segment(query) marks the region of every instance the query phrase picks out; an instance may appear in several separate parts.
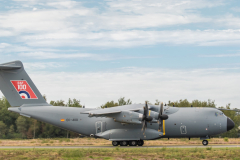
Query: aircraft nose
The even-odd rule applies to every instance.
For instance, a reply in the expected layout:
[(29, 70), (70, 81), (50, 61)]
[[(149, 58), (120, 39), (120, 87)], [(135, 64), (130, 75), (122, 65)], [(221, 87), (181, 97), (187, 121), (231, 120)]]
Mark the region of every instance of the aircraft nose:
[(227, 131), (232, 130), (230, 129), (234, 128), (235, 125), (233, 121), (228, 117), (227, 120)]

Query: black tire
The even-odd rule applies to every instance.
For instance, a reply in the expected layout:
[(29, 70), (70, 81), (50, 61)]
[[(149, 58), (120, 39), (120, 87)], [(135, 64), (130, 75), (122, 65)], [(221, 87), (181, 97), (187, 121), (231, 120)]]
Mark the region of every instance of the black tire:
[(118, 146), (119, 144), (119, 142), (117, 141), (112, 141), (112, 145), (114, 146)]
[(134, 141), (130, 141), (129, 144), (131, 146), (135, 146), (139, 143), (138, 142), (133, 140)]
[(143, 146), (144, 142), (143, 140), (139, 140), (138, 142), (138, 146)]
[(203, 140), (202, 143), (205, 147), (206, 146), (208, 145), (208, 141), (207, 140)]
[(128, 145), (128, 141), (121, 141), (120, 144), (120, 146), (127, 146)]

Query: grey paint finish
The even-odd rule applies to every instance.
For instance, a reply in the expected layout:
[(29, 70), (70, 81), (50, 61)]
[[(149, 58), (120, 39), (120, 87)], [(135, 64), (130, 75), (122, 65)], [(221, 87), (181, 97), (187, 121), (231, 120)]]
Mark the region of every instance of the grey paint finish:
[[(133, 139), (154, 139), (166, 137), (206, 137), (228, 131), (227, 130), (227, 117), (223, 115), (221, 116), (216, 116), (216, 113), (222, 114), (222, 112), (214, 108), (201, 108), (197, 113), (195, 108), (178, 108), (178, 111), (173, 114), (169, 114), (169, 119), (165, 121), (165, 134), (166, 135), (162, 136), (162, 132), (158, 132), (158, 123), (149, 123), (144, 137), (141, 130), (143, 125), (135, 124), (124, 124), (114, 121), (113, 118), (99, 117), (90, 117), (86, 114), (81, 114), (81, 112), (94, 110), (92, 109), (69, 107), (47, 106), (36, 106), (32, 107), (12, 107), (8, 110), (22, 114), (27, 115), (38, 120), (46, 122), (62, 128), (76, 132), (87, 136), (94, 135), (107, 139), (117, 139), (121, 140), (125, 138), (125, 140)], [(96, 122), (106, 122), (105, 132), (101, 132), (96, 133)], [(182, 125), (186, 127), (186, 133), (181, 133), (181, 129)], [(137, 105), (131, 106), (130, 104), (129, 109), (131, 109), (141, 106)], [(187, 112), (189, 116), (183, 116)], [(168, 107), (171, 108), (175, 110), (175, 107)], [(107, 109), (101, 109), (102, 112)], [(64, 122), (61, 122), (61, 119), (64, 119)], [(121, 106), (116, 108), (122, 108)]]
[[(227, 130), (226, 125), (227, 127), (227, 120), (226, 122), (227, 117), (221, 113), (222, 112), (214, 108), (194, 108), (190, 107), (192, 108), (179, 108), (179, 111), (174, 114), (167, 120), (166, 121), (166, 129), (167, 137), (168, 133), (171, 133), (169, 137), (201, 137), (214, 135), (228, 131)], [(181, 128), (185, 128), (185, 133), (181, 133)], [(216, 113), (219, 113), (218, 116), (216, 116)], [(221, 117), (219, 114), (222, 114)], [(220, 126), (224, 126), (225, 127), (220, 127)]]
[[(147, 122), (147, 128), (144, 134), (142, 130), (142, 121), (144, 110), (143, 108), (146, 104), (135, 104), (102, 109), (93, 109), (70, 107), (52, 106), (46, 103), (42, 96), (25, 71), (21, 61), (15, 61), (10, 63), (0, 64), (0, 89), (8, 100), (11, 106), (21, 106), (19, 107), (10, 107), (9, 110), (20, 114), (27, 117), (36, 119), (59, 127), (65, 129), (76, 132), (83, 135), (93, 136), (115, 141), (130, 140), (146, 140), (163, 138), (184, 137), (201, 137), (201, 139), (207, 139), (212, 135), (222, 133), (227, 131), (227, 118), (220, 110), (213, 108), (179, 108), (167, 106), (163, 106), (163, 114), (168, 116), (168, 120), (160, 121), (163, 126), (159, 128), (158, 119), (160, 110), (160, 106), (154, 105), (149, 105), (149, 114), (152, 118), (151, 122)], [(10, 82), (12, 80), (26, 80), (39, 99), (22, 99), (17, 91)], [(158, 129), (162, 128), (162, 130), (158, 130)]]
[[(24, 104), (45, 104), (46, 106), (46, 102), (28, 75), (25, 71), (23, 65), (21, 61), (12, 61), (14, 62), (5, 63), (0, 65), (0, 89), (4, 95), (8, 100), (11, 106), (20, 106)], [(39, 99), (22, 99), (14, 87), (11, 83), (11, 80), (26, 80), (38, 98)]]

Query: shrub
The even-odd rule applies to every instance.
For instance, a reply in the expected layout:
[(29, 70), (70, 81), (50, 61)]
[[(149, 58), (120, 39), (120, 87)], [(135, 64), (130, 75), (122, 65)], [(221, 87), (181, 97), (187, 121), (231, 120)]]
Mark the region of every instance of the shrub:
[(197, 151), (198, 153), (198, 148), (197, 147), (192, 151), (196, 153)]
[(212, 147), (207, 147), (206, 150), (212, 150)]
[(228, 142), (228, 137), (224, 137), (224, 141), (227, 142)]
[(201, 159), (205, 159), (205, 155), (203, 154), (201, 154), (200, 157)]
[(44, 141), (43, 139), (41, 143), (48, 143), (48, 140), (44, 139)]
[(71, 139), (67, 138), (63, 140), (65, 140), (65, 142), (70, 142), (70, 140)]

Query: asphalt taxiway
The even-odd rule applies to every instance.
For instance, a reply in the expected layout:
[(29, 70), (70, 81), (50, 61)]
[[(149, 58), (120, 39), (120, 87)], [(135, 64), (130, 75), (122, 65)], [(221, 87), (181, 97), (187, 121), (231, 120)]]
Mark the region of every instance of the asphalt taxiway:
[[(90, 149), (90, 148), (94, 149), (99, 148), (97, 149), (116, 148), (113, 146), (0, 146), (0, 149), (31, 149), (35, 148), (44, 149)], [(239, 145), (211, 145), (205, 146), (199, 145), (195, 145), (177, 146), (172, 146), (174, 145), (168, 146), (140, 146), (142, 147), (136, 146), (128, 146), (122, 147), (124, 146), (118, 146), (121, 148), (205, 148), (209, 147), (216, 148), (231, 148), (240, 147), (240, 143)]]

